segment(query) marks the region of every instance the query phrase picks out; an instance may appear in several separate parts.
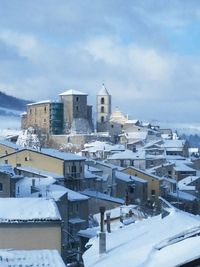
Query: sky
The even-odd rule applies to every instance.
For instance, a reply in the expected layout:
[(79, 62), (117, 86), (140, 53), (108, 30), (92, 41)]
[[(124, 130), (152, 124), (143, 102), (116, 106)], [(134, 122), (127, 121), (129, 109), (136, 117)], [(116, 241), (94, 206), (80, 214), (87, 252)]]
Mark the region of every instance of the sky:
[(192, 0), (94, 0), (0, 0), (0, 91), (18, 97), (35, 101), (58, 98), (58, 94), (70, 89), (74, 89), (88, 93), (88, 103), (93, 104), (95, 113), (95, 98), (103, 83), (112, 96), (112, 106), (113, 110), (117, 107), (125, 114), (129, 114), (132, 119), (138, 119), (147, 121), (184, 122), (188, 123), (199, 122), (200, 94), (200, 0)]

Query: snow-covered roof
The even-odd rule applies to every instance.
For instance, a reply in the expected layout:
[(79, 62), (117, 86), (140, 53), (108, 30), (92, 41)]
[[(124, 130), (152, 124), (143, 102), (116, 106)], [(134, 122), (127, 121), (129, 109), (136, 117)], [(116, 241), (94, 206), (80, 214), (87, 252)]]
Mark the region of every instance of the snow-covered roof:
[(61, 95), (59, 96), (72, 95), (87, 95), (87, 94), (77, 90), (69, 89), (71, 90), (68, 90), (58, 95)]
[(100, 267), (105, 266), (114, 267), (118, 266), (135, 267), (166, 267), (179, 266), (179, 265), (195, 258), (199, 258), (199, 252), (200, 236), (197, 236), (193, 233), (200, 231), (200, 216), (194, 216), (184, 212), (175, 210), (172, 209), (169, 215), (162, 219), (161, 216), (152, 217), (135, 223), (113, 231), (109, 234), (106, 235), (107, 252), (99, 257), (99, 239), (96, 237), (89, 242), (92, 246), (83, 254), (84, 264), (85, 267)]
[(145, 175), (147, 175), (153, 178), (154, 179), (159, 180), (163, 180), (163, 177), (160, 177), (151, 173), (149, 173), (146, 169), (145, 171), (141, 169), (135, 168), (137, 167), (130, 166), (125, 168), (124, 169), (124, 170), (128, 169), (132, 169), (133, 170), (141, 173)]
[(148, 132), (146, 131), (142, 131), (138, 132), (130, 132), (122, 134), (123, 135), (129, 140), (130, 139), (145, 140), (147, 138)]
[(127, 182), (134, 182), (147, 183), (147, 181), (138, 177), (130, 175), (127, 174), (119, 171), (115, 171), (115, 175), (117, 179)]
[(61, 218), (57, 207), (55, 202), (51, 199), (39, 198), (0, 198), (0, 223), (7, 223), (24, 222), (47, 221), (56, 221), (61, 220)]
[(24, 165), (15, 167), (18, 171), (19, 170), (30, 173), (36, 175), (46, 177), (51, 177), (57, 179), (63, 179), (64, 177), (64, 176), (56, 174), (56, 173), (44, 171), (44, 170), (33, 168), (29, 166), (25, 166)]
[(114, 154), (108, 157), (108, 159), (113, 160), (127, 159), (131, 159), (135, 160), (138, 159), (144, 159), (146, 158), (145, 151), (134, 152), (130, 150), (125, 150), (125, 151), (117, 153)]
[(60, 199), (61, 197), (67, 193), (68, 195), (68, 200), (71, 201), (80, 201), (87, 200), (90, 198), (78, 192), (76, 192), (63, 186), (54, 184), (50, 184), (52, 185), (43, 185), (37, 186), (38, 191), (39, 190), (38, 194), (37, 192), (31, 195), (34, 196), (38, 196), (39, 194), (43, 197), (53, 198), (56, 201)]
[(49, 104), (53, 102), (54, 102), (56, 101), (46, 100), (42, 100), (44, 101), (40, 101), (32, 103), (27, 104), (27, 106), (37, 105), (44, 104)]
[(99, 96), (108, 96), (109, 94), (104, 84), (102, 84), (102, 86), (99, 92), (98, 93)]
[(111, 202), (115, 202), (120, 204), (124, 204), (124, 200), (122, 199), (113, 197), (107, 194), (102, 193), (97, 191), (91, 190), (87, 190), (87, 189), (83, 191), (81, 191), (81, 193), (90, 197), (96, 198), (99, 199), (106, 200)]
[(175, 171), (180, 172), (195, 172), (196, 170), (188, 166), (181, 161), (176, 161), (176, 166), (174, 168)]
[(0, 252), (0, 266), (5, 267), (19, 267), (17, 266), (24, 267), (64, 267), (66, 266), (57, 250), (21, 250), (5, 249), (1, 249)]
[(50, 177), (41, 178), (35, 177), (25, 177), (16, 182), (15, 189), (17, 197), (31, 197), (31, 187), (34, 179), (34, 183), (36, 188), (42, 186), (48, 186), (55, 183), (57, 181), (54, 178)]
[(118, 144), (111, 144), (106, 142), (98, 141), (94, 141), (96, 142), (87, 143), (84, 145), (84, 149), (81, 151), (87, 151), (91, 153), (94, 153), (98, 151), (103, 151), (107, 152), (114, 151), (124, 151), (125, 149), (124, 145)]
[(46, 155), (54, 157), (67, 161), (72, 161), (70, 160), (76, 161), (80, 161), (85, 160), (85, 158), (72, 153), (62, 152), (58, 150), (54, 149), (46, 148), (42, 149), (40, 149), (42, 150), (37, 152), (42, 153)]
[(9, 148), (12, 148), (16, 150), (23, 149), (21, 147), (12, 142), (5, 140), (0, 140), (0, 145), (3, 145)]
[(7, 164), (0, 163), (0, 172), (3, 173), (11, 174), (13, 177), (15, 174), (13, 168), (11, 165)]
[(193, 200), (197, 199), (194, 195), (178, 190), (178, 192), (170, 192), (169, 195), (177, 199), (179, 199), (189, 201), (195, 201)]
[(187, 186), (196, 181), (199, 179), (200, 179), (200, 177), (198, 176), (190, 176), (186, 177), (182, 179), (178, 182), (178, 186), (186, 185)]
[(182, 149), (184, 146), (186, 142), (185, 140), (180, 140), (174, 139), (176, 140), (172, 139), (174, 140), (164, 140), (164, 144), (163, 145), (167, 150), (171, 148)]

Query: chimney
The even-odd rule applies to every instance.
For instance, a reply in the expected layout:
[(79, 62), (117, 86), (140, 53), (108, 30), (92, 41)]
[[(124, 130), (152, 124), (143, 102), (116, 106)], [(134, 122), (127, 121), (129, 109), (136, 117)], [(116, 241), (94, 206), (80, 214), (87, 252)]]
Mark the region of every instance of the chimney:
[(107, 212), (106, 215), (107, 228), (107, 232), (110, 233), (111, 233), (111, 221), (110, 217), (111, 213), (109, 212)]
[(105, 207), (100, 207), (100, 214), (101, 222), (100, 226), (99, 241), (99, 253), (100, 255), (106, 252), (106, 234), (104, 230), (104, 219)]

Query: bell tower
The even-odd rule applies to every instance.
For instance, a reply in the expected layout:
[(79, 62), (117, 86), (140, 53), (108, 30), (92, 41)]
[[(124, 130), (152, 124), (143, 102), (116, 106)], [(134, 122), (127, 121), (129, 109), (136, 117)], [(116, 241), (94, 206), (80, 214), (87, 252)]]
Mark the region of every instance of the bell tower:
[(111, 113), (111, 96), (108, 92), (104, 84), (102, 84), (102, 87), (97, 95), (96, 108), (96, 116), (97, 128), (97, 132), (104, 132), (108, 131), (108, 126), (109, 120)]

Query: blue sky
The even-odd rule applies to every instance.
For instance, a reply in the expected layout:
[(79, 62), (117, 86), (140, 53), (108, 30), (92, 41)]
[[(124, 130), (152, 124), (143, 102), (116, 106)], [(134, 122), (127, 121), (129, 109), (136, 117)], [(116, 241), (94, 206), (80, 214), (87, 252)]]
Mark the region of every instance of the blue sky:
[(89, 93), (88, 102), (95, 105), (95, 95), (101, 87), (102, 81), (112, 95), (113, 109), (118, 106), (124, 114), (129, 114), (134, 118), (145, 120), (154, 120), (184, 122), (199, 122), (200, 78), (200, 1), (196, 0), (133, 0), (69, 0), (0, 0), (0, 90), (18, 97), (34, 100), (56, 99), (58, 94), (71, 88)]

